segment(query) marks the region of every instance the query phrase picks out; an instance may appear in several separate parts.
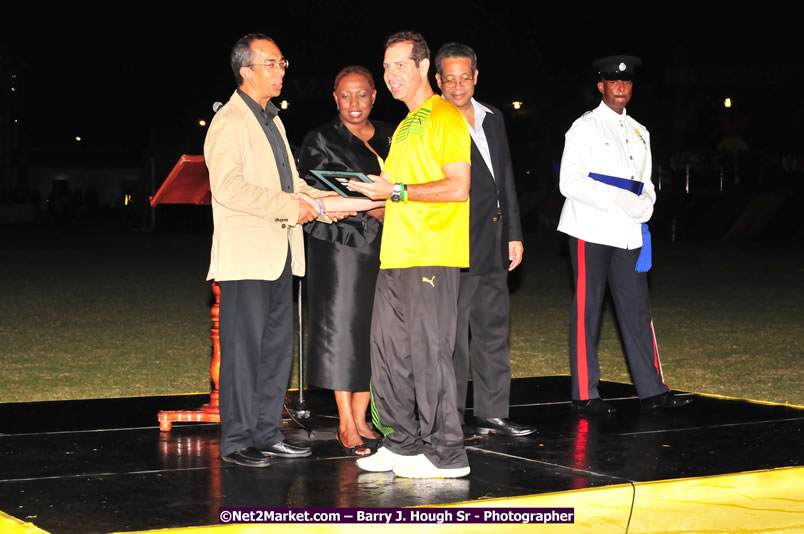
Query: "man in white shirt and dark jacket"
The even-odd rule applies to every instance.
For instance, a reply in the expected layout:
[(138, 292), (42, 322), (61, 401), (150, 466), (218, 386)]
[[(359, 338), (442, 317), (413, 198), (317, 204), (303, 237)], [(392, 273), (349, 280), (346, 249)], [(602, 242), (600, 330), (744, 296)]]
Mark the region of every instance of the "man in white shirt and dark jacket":
[(571, 313), (570, 342), (573, 410), (585, 414), (610, 414), (615, 412), (614, 406), (600, 399), (598, 388), (600, 377), (597, 346), (605, 290), (608, 283), (613, 300), (631, 374), (643, 409), (675, 408), (688, 404), (693, 398), (673, 395), (663, 380), (649, 305), (647, 271), (650, 267), (650, 246), (647, 222), (652, 214), (656, 196), (651, 177), (652, 167), (649, 132), (625, 111), (631, 97), (635, 70), (641, 60), (632, 56), (609, 56), (593, 62), (600, 76), (597, 87), (603, 98), (599, 106), (576, 120), (566, 134), (560, 172), (560, 191), (566, 197), (557, 230), (569, 235), (570, 255), (576, 289)]
[(453, 359), (458, 397), (457, 403), (462, 422), (465, 413), (470, 361), (473, 380), (473, 416), (464, 430), (465, 437), (473, 437), (475, 433), (523, 436), (534, 433), (537, 428), (509, 420), (511, 375), (509, 345), (509, 312), (508, 274), (522, 262), (524, 246), (512, 162), (502, 112), (473, 98), (478, 78), (477, 57), (473, 49), (462, 43), (451, 42), (443, 45), (436, 55), (436, 80), (445, 100), (455, 105), (467, 121), (472, 142), (471, 146), (470, 265), (461, 271), (455, 348)]

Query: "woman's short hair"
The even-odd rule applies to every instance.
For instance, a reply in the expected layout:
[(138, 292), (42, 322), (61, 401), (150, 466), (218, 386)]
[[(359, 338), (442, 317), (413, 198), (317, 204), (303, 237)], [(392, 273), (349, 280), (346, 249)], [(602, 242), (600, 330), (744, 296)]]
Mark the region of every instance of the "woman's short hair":
[(333, 90), (336, 91), (339, 84), (343, 78), (351, 74), (357, 74), (365, 77), (373, 91), (375, 88), (375, 83), (371, 72), (365, 67), (358, 65), (352, 65), (343, 68), (336, 76), (335, 78)]

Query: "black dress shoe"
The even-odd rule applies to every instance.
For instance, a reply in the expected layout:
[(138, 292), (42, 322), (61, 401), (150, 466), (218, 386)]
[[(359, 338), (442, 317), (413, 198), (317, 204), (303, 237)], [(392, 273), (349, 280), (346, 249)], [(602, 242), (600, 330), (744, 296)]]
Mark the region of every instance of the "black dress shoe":
[(668, 391), (661, 394), (641, 399), (641, 405), (642, 409), (646, 410), (669, 409), (681, 407), (690, 404), (695, 399), (691, 396), (678, 396)]
[(536, 428), (531, 426), (519, 424), (505, 418), (487, 418), (473, 417), (471, 421), (471, 426), (480, 434), (485, 435), (490, 433), (502, 435), (515, 436), (523, 436), (531, 434), (535, 432)]
[(259, 450), (251, 446), (250, 448), (242, 449), (231, 454), (222, 457), (223, 461), (247, 467), (267, 467), (271, 464), (270, 460), (263, 455)]
[(573, 411), (579, 414), (596, 415), (611, 415), (616, 413), (616, 409), (610, 404), (599, 398), (594, 398), (587, 400), (573, 400), (572, 405)]
[(311, 456), (311, 448), (309, 447), (295, 446), (284, 440), (265, 448), (261, 449), (261, 453), (266, 456), (271, 456), (289, 458), (297, 458)]

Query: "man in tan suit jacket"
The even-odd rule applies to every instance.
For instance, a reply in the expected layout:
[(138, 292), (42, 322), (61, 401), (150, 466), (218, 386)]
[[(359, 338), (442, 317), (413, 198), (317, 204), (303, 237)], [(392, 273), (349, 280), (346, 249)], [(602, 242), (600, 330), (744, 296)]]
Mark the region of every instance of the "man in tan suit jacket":
[(292, 445), (283, 439), (281, 413), (292, 363), (293, 307), (291, 284), (293, 275), (302, 276), (305, 270), (302, 225), (324, 214), (312, 206), (310, 196), (320, 196), (322, 192), (308, 186), (298, 175), (282, 123), (270, 99), (279, 95), (288, 63), (273, 40), (262, 34), (250, 34), (241, 39), (232, 50), (231, 61), (238, 88), (227, 103), (218, 111), (210, 125), (204, 145), (205, 159), (209, 170), (214, 224), (210, 265), (208, 279), (217, 281), (221, 288), (220, 311), (221, 368), (220, 373), (221, 455), (225, 461), (251, 467), (269, 466), (268, 456), (292, 457), (309, 456), (311, 448)]

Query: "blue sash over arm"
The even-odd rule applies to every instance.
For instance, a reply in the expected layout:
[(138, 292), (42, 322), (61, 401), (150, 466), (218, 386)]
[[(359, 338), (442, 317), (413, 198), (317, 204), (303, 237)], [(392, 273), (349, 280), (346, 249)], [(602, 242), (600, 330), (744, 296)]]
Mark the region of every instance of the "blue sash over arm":
[(596, 181), (622, 189), (629, 191), (638, 196), (642, 193), (644, 186), (643, 182), (623, 178), (595, 173), (590, 172), (589, 177)]
[[(631, 192), (638, 196), (642, 193), (644, 186), (643, 182), (623, 178), (595, 173), (590, 172), (589, 177), (593, 180)], [(646, 222), (641, 225), (643, 245), (635, 269), (638, 272), (648, 272), (652, 266), (651, 236)]]

